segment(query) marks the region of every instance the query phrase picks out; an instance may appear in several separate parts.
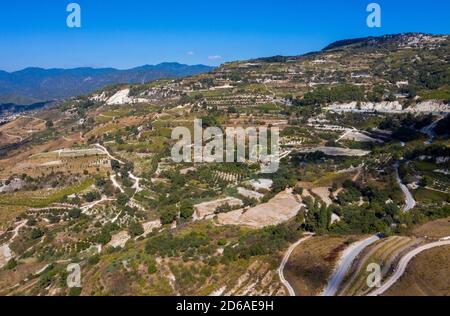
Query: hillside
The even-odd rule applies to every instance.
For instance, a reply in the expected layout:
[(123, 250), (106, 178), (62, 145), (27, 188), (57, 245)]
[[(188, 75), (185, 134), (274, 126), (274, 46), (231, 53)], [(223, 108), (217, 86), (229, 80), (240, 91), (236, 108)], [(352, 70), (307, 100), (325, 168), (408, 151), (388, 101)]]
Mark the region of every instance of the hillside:
[[(448, 36), (435, 36), (411, 33), (372, 38), (342, 41), (330, 45), (322, 51), (301, 56), (286, 57), (278, 56), (224, 64), (208, 74), (171, 82), (151, 85), (151, 89), (144, 85), (136, 85), (132, 87), (132, 97), (137, 101), (153, 100), (148, 95), (157, 96), (157, 90), (168, 90), (173, 97), (180, 97), (184, 95), (196, 95), (197, 100), (201, 100), (209, 106), (221, 107), (245, 105), (251, 100), (256, 99), (256, 104), (263, 104), (275, 101), (285, 104), (310, 105), (329, 105), (334, 103), (367, 102), (373, 104), (388, 102), (388, 106), (396, 108), (405, 107), (429, 100), (447, 102), (450, 98), (449, 88), (450, 78), (449, 58), (450, 40)], [(108, 89), (103, 97), (111, 95), (112, 90)], [(116, 87), (113, 91), (118, 91), (121, 87)]]
[[(301, 56), (279, 56), (227, 63), (209, 72), (181, 78), (163, 79), (143, 84), (114, 84), (82, 96), (74, 97), (44, 109), (6, 117), (0, 128), (0, 295), (280, 295), (319, 295), (327, 286), (336, 268), (343, 272), (343, 279), (332, 282), (332, 292), (347, 295), (368, 295), (366, 268), (374, 257), (382, 266), (383, 281), (391, 277), (404, 256), (431, 243), (448, 243), (439, 239), (450, 236), (450, 183), (449, 78), (450, 40), (447, 35), (402, 34), (374, 38), (340, 41), (323, 50)], [(174, 144), (171, 134), (175, 127), (193, 128), (194, 119), (200, 119), (209, 127), (278, 127), (280, 131), (280, 168), (273, 174), (260, 174), (262, 163), (252, 163), (248, 153), (255, 149), (245, 143), (244, 163), (175, 163), (170, 154)], [(425, 288), (441, 276), (449, 276), (443, 256), (431, 265), (437, 272), (425, 270), (422, 256), (418, 258), (394, 292), (401, 294), (416, 275), (427, 274)], [(68, 263), (79, 264), (82, 280), (81, 287), (68, 288), (65, 284)], [(344, 255), (354, 256), (352, 260), (339, 260)]]

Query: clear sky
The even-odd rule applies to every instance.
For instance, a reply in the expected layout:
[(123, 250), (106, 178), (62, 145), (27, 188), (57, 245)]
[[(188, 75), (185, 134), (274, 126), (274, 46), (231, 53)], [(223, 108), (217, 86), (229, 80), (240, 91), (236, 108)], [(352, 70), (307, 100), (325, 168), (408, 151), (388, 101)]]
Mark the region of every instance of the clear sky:
[[(0, 5), (0, 69), (12, 71), (34, 66), (47, 68), (60, 67), (66, 68), (79, 66), (129, 68), (146, 64), (152, 64), (168, 61), (176, 61), (189, 64), (201, 64), (216, 65), (228, 61), (275, 55), (295, 55), (321, 49), (332, 41), (363, 36), (405, 32), (450, 33), (450, 1), (445, 0), (257, 0), (53, 0), (1, 0)], [(369, 29), (366, 24), (366, 7), (371, 2), (378, 2), (382, 8), (382, 28)], [(82, 25), (81, 29), (69, 29), (66, 24), (66, 7), (71, 1), (81, 5)]]

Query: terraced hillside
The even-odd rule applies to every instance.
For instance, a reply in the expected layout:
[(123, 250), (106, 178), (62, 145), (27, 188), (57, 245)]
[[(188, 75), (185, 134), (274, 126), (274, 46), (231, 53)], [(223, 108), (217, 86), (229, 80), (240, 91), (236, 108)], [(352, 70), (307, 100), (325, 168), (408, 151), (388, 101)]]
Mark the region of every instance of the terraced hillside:
[[(145, 84), (113, 85), (92, 94), (69, 99), (53, 107), (7, 118), (0, 131), (0, 295), (289, 295), (290, 289), (279, 277), (281, 272), (297, 295), (320, 295), (338, 270), (344, 273), (336, 288), (337, 295), (367, 295), (371, 291), (365, 283), (368, 264), (375, 261), (380, 264), (384, 281), (390, 278), (400, 260), (413, 250), (448, 236), (450, 209), (449, 159), (450, 39), (448, 35), (402, 34), (334, 43), (322, 51), (301, 56), (265, 58), (227, 63), (208, 73), (172, 80), (161, 80)], [(262, 165), (251, 161), (248, 152), (262, 148), (251, 148), (247, 138), (242, 162), (175, 163), (171, 157), (173, 128), (184, 126), (193, 132), (195, 119), (202, 119), (203, 128), (278, 127), (280, 132), (280, 168), (272, 174), (260, 174)], [(425, 253), (413, 262), (405, 280), (400, 279), (398, 285), (414, 283), (423, 272)], [(81, 286), (69, 288), (66, 283), (68, 264), (78, 264), (81, 272)], [(307, 233), (310, 238), (296, 247), (281, 266), (287, 250)], [(438, 257), (432, 267), (440, 277), (447, 268)], [(374, 242), (360, 249), (354, 244), (372, 238)], [(444, 257), (446, 248), (435, 248), (432, 253)]]

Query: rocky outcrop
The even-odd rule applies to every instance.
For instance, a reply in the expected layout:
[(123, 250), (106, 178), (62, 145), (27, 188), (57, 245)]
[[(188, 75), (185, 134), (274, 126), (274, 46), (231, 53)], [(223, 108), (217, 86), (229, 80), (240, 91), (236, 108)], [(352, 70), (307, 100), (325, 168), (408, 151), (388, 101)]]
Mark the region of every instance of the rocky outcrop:
[(450, 113), (450, 105), (445, 103), (441, 101), (432, 101), (428, 101), (420, 102), (413, 106), (404, 109), (400, 102), (396, 101), (389, 102), (389, 101), (380, 102), (376, 103), (372, 102), (363, 102), (359, 103), (355, 101), (348, 103), (333, 103), (325, 109), (329, 111), (340, 112), (371, 112), (394, 113)]
[(403, 106), (397, 101), (391, 102), (379, 102), (381, 103), (365, 102), (359, 103), (355, 101), (348, 103), (334, 103), (325, 109), (332, 111), (341, 112), (359, 112), (357, 111), (364, 112), (399, 112), (403, 110)]
[(113, 95), (109, 97), (104, 91), (102, 94), (99, 94), (95, 95), (90, 99), (97, 102), (106, 102), (107, 105), (116, 105), (133, 104), (150, 102), (146, 99), (140, 98), (130, 96), (130, 89), (124, 89), (118, 91)]

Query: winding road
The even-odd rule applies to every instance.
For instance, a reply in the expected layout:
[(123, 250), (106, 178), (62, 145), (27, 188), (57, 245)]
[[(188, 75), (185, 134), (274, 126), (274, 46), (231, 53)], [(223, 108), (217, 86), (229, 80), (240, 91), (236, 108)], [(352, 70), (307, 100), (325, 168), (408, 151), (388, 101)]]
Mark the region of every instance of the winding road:
[(100, 204), (107, 201), (115, 201), (115, 199), (111, 199), (106, 197), (107, 196), (102, 196), (100, 200), (95, 201), (85, 205), (81, 207), (82, 213), (85, 214), (90, 210), (99, 204)]
[[(336, 295), (343, 280), (351, 267), (353, 262), (361, 253), (365, 248), (380, 240), (380, 236), (376, 235), (367, 239), (354, 243), (344, 251), (338, 264), (321, 296), (332, 296)], [(449, 237), (442, 239), (438, 242), (425, 245), (414, 250), (407, 254), (400, 260), (398, 268), (393, 276), (381, 287), (368, 295), (375, 296), (382, 294), (394, 284), (404, 273), (409, 262), (417, 255), (422, 252), (432, 248), (446, 245), (450, 245)], [(396, 180), (405, 196), (405, 206), (403, 209), (404, 212), (408, 212), (416, 206), (416, 201), (406, 185), (402, 181), (399, 174), (399, 161), (395, 165)], [(285, 285), (289, 292), (290, 296), (295, 296), (295, 292), (289, 283), (285, 279), (283, 273), (284, 268), (291, 254), (296, 247), (307, 239), (303, 238), (295, 244), (290, 247), (286, 254), (278, 271), (281, 282)], [(440, 120), (421, 130), (430, 136), (430, 142), (432, 142), (434, 137), (433, 129)], [(347, 131), (341, 138), (342, 138), (351, 131)]]
[(117, 181), (116, 179), (116, 175), (112, 175), (111, 174), (110, 179), (112, 183), (115, 188), (120, 189), (118, 190), (122, 193), (126, 192), (124, 190)]
[(405, 206), (403, 210), (404, 212), (408, 212), (413, 209), (416, 205), (416, 201), (415, 201), (413, 196), (406, 185), (403, 183), (399, 175), (399, 164), (398, 161), (395, 165), (396, 178), (399, 185), (401, 189), (405, 196)]
[(376, 235), (371, 237), (353, 244), (346, 249), (342, 255), (337, 267), (333, 273), (329, 281), (327, 286), (320, 295), (322, 296), (335, 296), (345, 276), (348, 272), (351, 266), (354, 261), (366, 247), (380, 240), (379, 236)]
[(370, 293), (368, 296), (378, 296), (384, 293), (398, 281), (402, 276), (405, 272), (408, 265), (412, 259), (421, 253), (430, 249), (438, 247), (446, 246), (450, 245), (450, 240), (448, 238), (444, 238), (437, 242), (427, 244), (418, 248), (413, 250), (401, 258), (395, 271), (395, 272), (388, 281), (384, 283), (381, 287)]
[(443, 116), (439, 116), (439, 118), (428, 126), (424, 127), (421, 131), (423, 133), (428, 135), (429, 136), (429, 140), (425, 142), (425, 144), (430, 145), (432, 144), (436, 136), (436, 134), (434, 131), (440, 121), (446, 117)]
[(13, 252), (10, 248), (10, 246), (19, 235), (19, 230), (26, 225), (27, 221), (23, 220), (17, 225), (13, 231), (13, 235), (7, 243), (0, 245), (0, 268), (2, 268), (7, 264), (9, 260), (15, 257), (14, 253)]
[[(128, 204), (129, 206), (139, 208), (140, 210), (145, 212), (146, 210), (134, 199), (136, 194), (142, 191), (143, 191), (143, 189), (141, 185), (142, 180), (143, 179), (136, 176), (132, 173), (128, 171), (128, 176), (134, 181), (134, 185), (132, 187), (135, 191)], [(111, 155), (107, 149), (103, 146), (99, 144), (94, 145), (103, 151), (110, 159), (118, 161), (121, 165), (124, 165), (125, 163)], [(114, 187), (118, 189), (121, 193), (125, 193), (125, 191), (122, 186), (118, 183), (117, 179), (117, 175), (112, 175), (111, 174), (110, 179)]]
[(284, 257), (278, 270), (279, 277), (282, 283), (287, 289), (289, 293), (289, 296), (296, 296), (294, 289), (292, 287), (289, 282), (285, 279), (284, 274), (284, 269), (292, 253), (295, 249), (297, 247), (302, 243), (306, 241), (312, 237), (314, 235), (310, 235), (308, 236), (303, 238), (298, 241), (289, 248), (286, 252)]
[(111, 160), (115, 160), (119, 162), (119, 164), (124, 165), (126, 164), (122, 161), (112, 156), (106, 148), (100, 144), (95, 144), (95, 146), (103, 151)]

